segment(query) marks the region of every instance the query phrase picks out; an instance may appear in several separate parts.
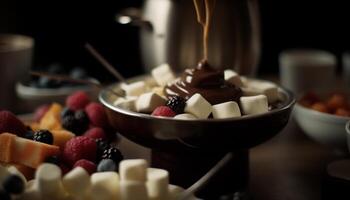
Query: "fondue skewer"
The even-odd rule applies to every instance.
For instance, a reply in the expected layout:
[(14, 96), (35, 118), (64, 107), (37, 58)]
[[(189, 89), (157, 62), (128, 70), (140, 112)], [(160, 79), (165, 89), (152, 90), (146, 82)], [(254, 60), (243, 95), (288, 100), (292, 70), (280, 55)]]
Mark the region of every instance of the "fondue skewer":
[(186, 200), (193, 196), (195, 192), (202, 188), (205, 184), (207, 184), (210, 179), (218, 172), (231, 160), (233, 156), (232, 153), (227, 153), (216, 165), (201, 178), (191, 186), (188, 188), (179, 196), (178, 200)]
[[(64, 81), (70, 82), (73, 83), (90, 85), (94, 86), (100, 89), (105, 89), (98, 81), (90, 80), (78, 79), (72, 78), (68, 76), (64, 75), (59, 75), (46, 73), (44, 72), (30, 71), (29, 73), (34, 76), (41, 77), (46, 77), (53, 80)], [(124, 97), (125, 95), (119, 93), (111, 89), (107, 88), (107, 90), (113, 94), (119, 97)]]
[(116, 78), (120, 81), (124, 83), (127, 83), (126, 80), (113, 66), (99, 53), (97, 51), (91, 44), (87, 43), (85, 45), (86, 50), (87, 49), (102, 65), (103, 66)]

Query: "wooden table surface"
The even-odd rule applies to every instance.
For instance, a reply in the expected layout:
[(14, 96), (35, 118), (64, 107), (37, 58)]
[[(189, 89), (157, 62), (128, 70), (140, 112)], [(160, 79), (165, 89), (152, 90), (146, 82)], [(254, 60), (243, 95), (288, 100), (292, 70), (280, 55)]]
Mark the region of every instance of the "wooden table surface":
[(340, 154), (309, 139), (299, 128), (293, 119), (291, 118), (290, 122), (281, 133), (267, 142), (250, 150), (250, 188), (251, 194), (254, 200), (318, 200), (322, 199), (322, 179), (325, 177), (327, 164), (335, 160), (343, 158), (345, 154)]

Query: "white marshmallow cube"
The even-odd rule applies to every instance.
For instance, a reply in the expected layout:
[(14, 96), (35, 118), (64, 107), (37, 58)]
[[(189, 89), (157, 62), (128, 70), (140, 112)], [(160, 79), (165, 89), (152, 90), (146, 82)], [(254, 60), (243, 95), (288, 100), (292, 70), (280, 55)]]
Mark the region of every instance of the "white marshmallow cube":
[(157, 86), (159, 87), (154, 87), (152, 88), (152, 92), (156, 93), (157, 94), (162, 97), (165, 97), (164, 91), (164, 87)]
[(210, 103), (201, 95), (198, 93), (197, 93), (187, 100), (185, 108), (185, 112), (192, 114), (198, 118), (200, 119), (204, 119), (208, 118), (208, 117), (212, 111), (212, 107)]
[(153, 112), (153, 110), (159, 106), (161, 106), (165, 105), (166, 101), (166, 100), (157, 94), (153, 92), (148, 92), (150, 93), (145, 93), (140, 96), (139, 97), (136, 101), (136, 111), (139, 112), (145, 113), (149, 113)]
[(149, 200), (149, 197), (147, 191), (146, 186), (144, 182), (134, 181), (125, 181), (125, 180), (120, 182), (121, 200)]
[(145, 92), (147, 87), (144, 81), (140, 81), (132, 83), (128, 84), (124, 84), (126, 83), (121, 84), (121, 88), (125, 91), (127, 97), (128, 96), (138, 96)]
[(18, 176), (22, 179), (25, 184), (27, 183), (27, 179), (26, 178), (22, 173), (23, 172), (20, 172), (15, 166), (11, 166), (7, 168), (8, 172), (10, 173)]
[(28, 181), (26, 185), (26, 189), (25, 190), (21, 195), (17, 196), (16, 200), (42, 200), (40, 192), (38, 188), (38, 185), (35, 179)]
[(177, 200), (182, 192), (184, 191), (184, 189), (178, 186), (174, 185), (169, 185), (168, 188), (169, 195), (168, 198), (170, 200)]
[(91, 185), (90, 196), (92, 200), (104, 200), (119, 199), (120, 197), (120, 188), (119, 175), (115, 172), (99, 172), (91, 175)]
[(255, 96), (251, 96), (241, 97), (240, 99), (240, 103), (242, 110), (242, 111), (245, 115), (258, 114), (268, 112), (268, 101), (266, 96), (264, 95), (257, 95)]
[(191, 120), (193, 120), (197, 119), (197, 117), (191, 114), (187, 113), (182, 113), (184, 114), (179, 114), (174, 117), (174, 119)]
[(90, 189), (90, 176), (86, 170), (81, 167), (76, 167), (69, 172), (63, 177), (62, 182), (64, 189), (71, 195), (75, 197), (83, 197)]
[(119, 166), (119, 170), (120, 176), (121, 181), (134, 181), (145, 182), (147, 179), (147, 169), (148, 165), (146, 160), (142, 159), (127, 159), (129, 160), (124, 160), (120, 162)]
[(132, 97), (124, 98), (119, 98), (113, 102), (113, 104), (114, 106), (122, 108), (128, 110), (132, 111), (136, 111), (136, 103), (137, 97), (133, 97), (132, 95)]
[(242, 87), (243, 85), (243, 83), (241, 79), (239, 74), (232, 70), (229, 69), (224, 71), (224, 76), (225, 80), (229, 82), (238, 87)]
[(168, 199), (169, 194), (168, 191), (169, 179), (169, 175), (168, 171), (162, 169), (152, 168), (148, 168), (147, 171), (147, 182), (146, 184), (149, 197), (153, 200), (161, 200)]
[(262, 94), (266, 95), (268, 99), (268, 102), (270, 103), (277, 102), (275, 101), (279, 100), (279, 94), (277, 85), (273, 83), (265, 81), (251, 80), (246, 83), (246, 87), (242, 88), (244, 95), (250, 96)]
[(151, 73), (153, 77), (156, 81), (159, 86), (166, 86), (168, 82), (169, 83), (175, 80), (175, 75), (172, 71), (169, 65), (170, 64), (163, 64), (153, 69)]
[(213, 118), (216, 119), (228, 118), (235, 117), (240, 117), (241, 115), (240, 109), (237, 103), (233, 101), (228, 101), (230, 102), (226, 102), (214, 105), (212, 107)]
[(67, 195), (63, 188), (61, 180), (61, 170), (57, 165), (46, 163), (40, 165), (36, 171), (35, 177), (37, 182), (38, 190), (39, 190), (41, 194), (41, 198), (46, 199), (62, 199), (66, 197)]

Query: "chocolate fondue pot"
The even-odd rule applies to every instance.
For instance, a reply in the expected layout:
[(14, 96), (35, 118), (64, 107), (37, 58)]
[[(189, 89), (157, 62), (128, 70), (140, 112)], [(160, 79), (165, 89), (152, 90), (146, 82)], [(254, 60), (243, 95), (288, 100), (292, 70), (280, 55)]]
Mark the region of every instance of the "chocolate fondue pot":
[[(142, 59), (147, 72), (158, 65), (166, 62), (170, 64), (175, 71), (179, 72), (186, 68), (195, 66), (203, 57), (202, 32), (202, 28), (197, 21), (194, 5), (192, 0), (146, 0), (141, 11), (134, 8), (123, 10), (116, 18), (119, 23), (137, 25), (141, 27), (140, 34)], [(208, 59), (212, 66), (218, 68), (231, 68), (243, 75), (255, 75), (260, 54), (260, 32), (258, 6), (257, 0), (217, 0), (215, 9), (212, 20), (212, 25), (210, 29), (208, 47)]]

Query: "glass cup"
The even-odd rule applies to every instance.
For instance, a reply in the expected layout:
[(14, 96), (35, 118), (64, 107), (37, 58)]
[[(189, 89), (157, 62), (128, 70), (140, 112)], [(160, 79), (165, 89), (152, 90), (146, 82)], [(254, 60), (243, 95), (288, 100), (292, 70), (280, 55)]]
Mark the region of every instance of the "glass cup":
[(11, 34), (0, 34), (0, 72), (1, 76), (0, 81), (0, 110), (7, 109), (15, 112), (17, 101), (15, 90), (15, 84), (19, 81), (24, 79), (28, 73), (31, 65), (32, 59), (32, 53), (34, 44), (34, 40), (30, 37), (21, 35)]
[(337, 60), (336, 61), (336, 56), (329, 52), (321, 50), (313, 49), (293, 49), (289, 50), (286, 50), (281, 53), (279, 57), (279, 65), (281, 85), (289, 89), (297, 95), (301, 93), (315, 90), (318, 91), (326, 91), (332, 89), (334, 85)]

